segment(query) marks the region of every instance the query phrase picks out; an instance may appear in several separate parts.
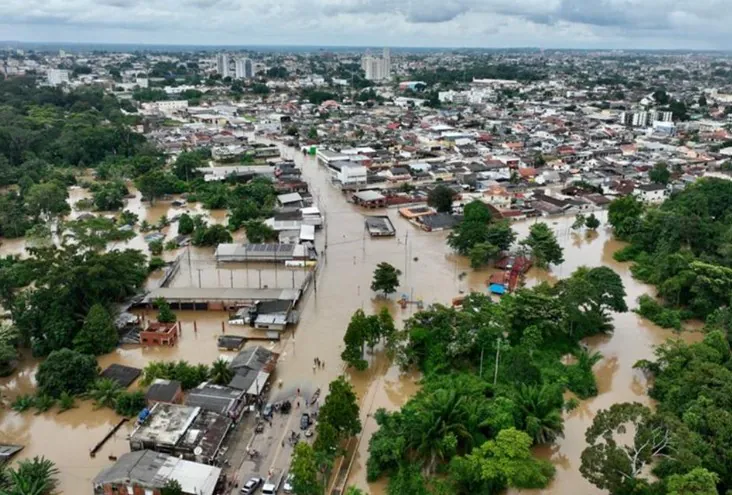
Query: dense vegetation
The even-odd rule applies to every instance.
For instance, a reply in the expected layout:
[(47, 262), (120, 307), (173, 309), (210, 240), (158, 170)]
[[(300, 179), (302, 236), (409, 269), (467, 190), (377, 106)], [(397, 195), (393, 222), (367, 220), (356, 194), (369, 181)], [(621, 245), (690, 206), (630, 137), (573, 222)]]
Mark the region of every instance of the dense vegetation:
[(718, 179), (702, 179), (673, 195), (659, 206), (645, 206), (630, 196), (613, 201), (609, 209), (609, 221), (618, 237), (628, 241), (631, 245), (615, 254), (619, 261), (633, 260), (632, 272), (635, 277), (656, 286), (659, 296), (669, 305), (684, 309), (684, 314), (675, 315), (660, 311), (648, 311), (648, 301), (642, 311), (664, 326), (678, 327), (674, 319), (681, 316), (707, 318), (718, 309), (729, 305), (732, 288), (732, 204), (729, 200), (732, 196), (732, 182)]
[[(586, 336), (611, 331), (609, 311), (627, 311), (621, 278), (607, 267), (579, 269), (568, 278), (551, 287), (545, 284), (531, 289), (521, 289), (495, 303), (485, 296), (473, 293), (466, 298), (461, 310), (437, 305), (415, 314), (392, 339), (391, 349), (402, 368), (415, 367), (424, 373), (423, 388), (398, 412), (379, 410), (375, 416), (380, 428), (369, 443), (368, 478), (374, 480), (385, 474), (391, 475), (389, 493), (427, 493), (447, 484), (453, 493), (498, 493), (506, 487), (533, 488), (546, 486), (553, 476), (553, 466), (530, 457), (531, 445), (550, 443), (563, 432), (562, 409), (573, 405), (564, 401), (562, 393), (567, 389), (584, 398), (598, 393), (592, 368), (600, 357), (581, 348), (579, 341)], [(447, 479), (439, 482), (425, 476), (437, 472), (447, 473)], [(562, 356), (574, 354), (573, 364), (563, 364)]]
[[(631, 493), (640, 495), (681, 494), (715, 495), (728, 492), (732, 486), (732, 446), (730, 402), (732, 381), (732, 355), (729, 344), (730, 312), (726, 308), (721, 316), (707, 326), (704, 341), (688, 345), (680, 341), (669, 341), (656, 350), (656, 361), (641, 361), (636, 366), (652, 374), (655, 379), (650, 395), (659, 402), (655, 412), (637, 403), (616, 404), (597, 415), (586, 436), (590, 445), (583, 453), (581, 471), (590, 482), (614, 495)], [(625, 430), (635, 432), (634, 437), (622, 436)]]

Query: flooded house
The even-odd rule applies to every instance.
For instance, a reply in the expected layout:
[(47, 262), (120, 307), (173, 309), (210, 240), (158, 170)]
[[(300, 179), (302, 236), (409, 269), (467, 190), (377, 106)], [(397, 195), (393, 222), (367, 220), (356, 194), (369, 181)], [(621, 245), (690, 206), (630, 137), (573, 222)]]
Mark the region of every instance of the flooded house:
[(166, 323), (153, 321), (149, 321), (147, 325), (140, 333), (140, 343), (144, 345), (167, 346), (172, 346), (177, 343), (180, 332), (180, 322)]
[(155, 452), (150, 450), (141, 450), (135, 452), (125, 453), (111, 466), (104, 469), (93, 479), (93, 490), (96, 495), (160, 495), (162, 490), (171, 479), (178, 482), (184, 495), (214, 495), (221, 482), (221, 468), (182, 459), (162, 453)]
[(158, 402), (154, 404), (147, 415), (142, 415), (136, 427), (128, 438), (131, 451), (150, 450), (175, 456), (189, 460), (209, 464), (215, 462), (222, 444), (228, 433), (233, 421), (230, 418), (200, 407), (196, 407)]
[(246, 396), (244, 391), (226, 386), (217, 385), (206, 382), (189, 391), (185, 401), (185, 405), (193, 407), (198, 407), (230, 418), (236, 420), (242, 413), (246, 404)]
[(158, 378), (151, 385), (146, 392), (145, 397), (148, 407), (152, 407), (156, 403), (182, 404), (184, 396), (181, 382), (176, 380), (170, 380)]
[(233, 359), (230, 365), (230, 369), (234, 372), (234, 376), (228, 386), (245, 392), (249, 400), (259, 397), (265, 390), (268, 385), (271, 376), (276, 368), (279, 355), (261, 346), (252, 346), (244, 349)]

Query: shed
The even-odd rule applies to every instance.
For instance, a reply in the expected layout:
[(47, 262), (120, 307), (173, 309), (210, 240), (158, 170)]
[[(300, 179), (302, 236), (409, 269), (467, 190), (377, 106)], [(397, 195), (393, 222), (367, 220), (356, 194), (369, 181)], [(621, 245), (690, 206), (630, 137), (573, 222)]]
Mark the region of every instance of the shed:
[(126, 388), (130, 386), (141, 374), (141, 369), (118, 364), (112, 364), (103, 371), (100, 376), (103, 378), (107, 378), (113, 380), (118, 383), (121, 387)]

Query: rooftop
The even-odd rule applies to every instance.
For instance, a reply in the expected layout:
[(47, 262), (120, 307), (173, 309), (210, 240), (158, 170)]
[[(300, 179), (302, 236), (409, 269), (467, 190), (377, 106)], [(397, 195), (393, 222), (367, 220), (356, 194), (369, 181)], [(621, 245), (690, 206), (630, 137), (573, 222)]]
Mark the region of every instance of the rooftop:
[(176, 380), (156, 379), (149, 388), (145, 396), (148, 401), (165, 402), (171, 402), (182, 387), (181, 382)]
[(156, 403), (151, 409), (147, 420), (133, 431), (130, 437), (130, 442), (147, 442), (161, 445), (176, 446), (185, 434), (200, 412), (201, 408), (165, 403)]
[(115, 363), (106, 368), (100, 375), (102, 377), (111, 379), (115, 381), (124, 388), (128, 387), (142, 374), (140, 369)]

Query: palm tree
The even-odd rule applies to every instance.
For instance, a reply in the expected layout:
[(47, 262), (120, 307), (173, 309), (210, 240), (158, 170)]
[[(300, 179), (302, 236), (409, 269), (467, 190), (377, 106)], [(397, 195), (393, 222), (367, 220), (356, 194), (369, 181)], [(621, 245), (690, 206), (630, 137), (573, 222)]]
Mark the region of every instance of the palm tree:
[(7, 469), (0, 485), (0, 494), (5, 495), (47, 495), (53, 492), (56, 487), (57, 483), (56, 477), (59, 472), (53, 462), (43, 457), (35, 457), (31, 460), (26, 460), (20, 461), (16, 469), (11, 468)]
[(225, 359), (219, 358), (212, 365), (210, 371), (210, 378), (215, 384), (222, 385), (226, 385), (230, 382), (233, 377), (233, 371), (230, 369), (229, 364)]
[(535, 385), (522, 385), (515, 395), (515, 401), (522, 416), (523, 429), (532, 437), (535, 444), (543, 444), (550, 443), (558, 437), (563, 435), (563, 419), (561, 414), (563, 403), (561, 390), (555, 387), (544, 384), (540, 387)]
[(457, 394), (455, 390), (439, 389), (425, 399), (424, 403), (420, 404), (416, 414), (422, 420), (416, 422), (415, 428), (409, 436), (408, 446), (419, 458), (427, 463), (426, 470), (432, 473), (438, 460), (445, 461), (454, 453), (461, 441), (469, 446), (473, 438), (465, 425), (469, 423), (468, 412), (465, 406), (466, 402), (466, 396)]
[(590, 371), (594, 365), (600, 361), (603, 357), (601, 353), (597, 351), (591, 351), (585, 348), (581, 348), (581, 349), (575, 352), (574, 355), (577, 360), (577, 366), (583, 370)]
[(93, 385), (88, 394), (91, 399), (93, 399), (98, 408), (106, 406), (107, 407), (113, 408), (117, 398), (122, 391), (122, 389), (118, 382), (108, 378), (103, 378), (96, 381)]

